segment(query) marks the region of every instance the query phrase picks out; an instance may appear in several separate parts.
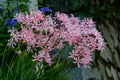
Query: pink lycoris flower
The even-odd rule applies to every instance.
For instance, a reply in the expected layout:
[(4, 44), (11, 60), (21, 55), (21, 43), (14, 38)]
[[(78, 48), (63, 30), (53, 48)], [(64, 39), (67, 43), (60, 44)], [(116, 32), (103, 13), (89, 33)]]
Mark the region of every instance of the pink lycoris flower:
[[(11, 34), (11, 37), (9, 41), (8, 46), (12, 46), (13, 47), (18, 44), (21, 45), (22, 42), (26, 47), (25, 50), (26, 50), (34, 55), (33, 58), (34, 58), (33, 61), (35, 61), (43, 63), (47, 63), (50, 65), (52, 64), (52, 60), (50, 54), (51, 51), (57, 48), (57, 49), (61, 49), (66, 43), (74, 48), (70, 53), (69, 58), (71, 58), (75, 61), (72, 63), (76, 63), (79, 68), (81, 64), (82, 65), (87, 68), (92, 60), (92, 57), (91, 57), (95, 50), (99, 50), (100, 51), (104, 50), (105, 45), (104, 40), (102, 37), (102, 36), (95, 27), (95, 24), (92, 18), (85, 18), (81, 20), (77, 17), (75, 17), (72, 15), (69, 16), (69, 15), (63, 13), (57, 12), (53, 18), (51, 15), (45, 15), (39, 11), (29, 11), (31, 12), (20, 13), (16, 14), (15, 18), (20, 24), (20, 28), (18, 31), (16, 28), (9, 30)], [(39, 53), (35, 55), (34, 53)]]
[(87, 56), (89, 55), (85, 56), (82, 58), (81, 59), (80, 63), (84, 65), (83, 66), (86, 68), (89, 67), (90, 61), (92, 61), (92, 60), (91, 56)]

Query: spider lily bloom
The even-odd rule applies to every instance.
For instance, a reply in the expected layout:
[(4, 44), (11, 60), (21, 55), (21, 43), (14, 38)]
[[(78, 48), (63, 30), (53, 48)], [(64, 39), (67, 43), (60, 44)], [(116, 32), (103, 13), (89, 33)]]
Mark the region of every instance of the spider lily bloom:
[[(91, 18), (90, 19), (86, 18), (82, 20), (81, 21), (78, 17), (74, 17), (73, 15), (70, 16), (66, 14), (58, 12), (54, 14), (56, 15), (53, 17), (50, 15), (43, 15), (47, 12), (52, 12), (52, 10), (47, 7), (43, 7), (45, 8), (41, 8), (40, 11), (32, 11), (24, 13), (18, 13), (15, 17), (16, 21), (21, 24), (20, 30), (19, 30), (15, 28), (14, 27), (10, 29), (11, 35), (11, 37), (9, 41), (8, 46), (15, 47), (16, 43), (20, 44), (19, 42), (23, 43), (26, 48), (24, 49), (31, 53), (33, 53), (33, 60), (34, 61), (42, 63), (46, 63), (50, 65), (53, 63), (51, 52), (56, 49), (60, 49), (65, 46), (66, 43), (73, 47), (75, 49), (71, 51), (73, 52), (68, 52), (70, 53), (69, 58), (73, 59), (73, 63), (76, 63), (79, 68), (81, 65), (86, 68), (89, 67), (90, 64), (92, 60), (92, 55), (96, 49), (97, 50), (101, 51), (104, 50), (104, 39), (103, 39), (101, 34), (98, 31), (95, 26), (95, 24)], [(16, 22), (15, 20), (8, 19), (5, 23), (9, 26), (15, 26)], [(36, 55), (34, 55), (35, 54), (34, 53), (39, 53)]]

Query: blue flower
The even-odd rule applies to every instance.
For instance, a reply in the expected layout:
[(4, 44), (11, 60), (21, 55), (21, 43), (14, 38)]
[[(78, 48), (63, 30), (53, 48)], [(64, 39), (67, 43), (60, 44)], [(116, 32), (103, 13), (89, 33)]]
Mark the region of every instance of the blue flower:
[(10, 28), (16, 25), (17, 20), (7, 19), (5, 23), (5, 27), (6, 25), (9, 29)]
[(53, 11), (48, 7), (42, 7), (44, 8), (40, 8), (40, 11), (44, 13), (44, 12), (48, 12), (49, 13)]
[(0, 8), (0, 12), (1, 11), (4, 9)]
[(19, 8), (17, 7), (15, 7), (15, 10), (19, 10)]

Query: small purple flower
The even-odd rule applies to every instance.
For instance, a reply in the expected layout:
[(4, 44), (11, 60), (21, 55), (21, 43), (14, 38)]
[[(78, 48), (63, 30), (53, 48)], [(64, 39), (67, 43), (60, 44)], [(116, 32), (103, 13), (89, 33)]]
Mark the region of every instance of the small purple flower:
[(48, 12), (49, 13), (53, 11), (48, 7), (42, 7), (44, 8), (40, 8), (40, 11), (44, 13), (44, 12)]
[(9, 29), (10, 28), (16, 25), (17, 20), (7, 19), (5, 23), (5, 27), (6, 25)]

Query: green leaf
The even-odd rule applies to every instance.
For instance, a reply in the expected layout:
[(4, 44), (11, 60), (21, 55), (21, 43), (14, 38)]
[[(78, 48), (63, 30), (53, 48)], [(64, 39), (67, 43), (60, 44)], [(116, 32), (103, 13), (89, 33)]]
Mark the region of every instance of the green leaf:
[(111, 72), (114, 79), (115, 80), (119, 80), (117, 74), (116, 70), (112, 67), (111, 68)]
[(120, 58), (118, 54), (120, 54), (116, 52), (118, 51), (115, 51), (114, 56), (115, 61), (117, 66), (120, 67)]
[(118, 45), (118, 31), (113, 27), (115, 26), (113, 26), (109, 23), (108, 22), (109, 29), (108, 29), (110, 34), (113, 39), (114, 43), (114, 46), (117, 47)]
[(105, 6), (101, 6), (100, 9), (101, 10), (105, 10), (106, 9)]
[(0, 7), (3, 7), (3, 4), (0, 4)]
[(22, 4), (17, 7), (19, 7), (21, 12), (26, 11), (28, 10), (28, 6), (26, 4)]
[(28, 56), (27, 52), (25, 51), (22, 52), (22, 57), (24, 57), (24, 58)]
[(28, 2), (30, 0), (18, 0), (21, 2)]
[(12, 11), (13, 8), (11, 7), (13, 6), (7, 5), (7, 9), (11, 11)]
[(99, 65), (100, 73), (104, 75), (102, 75), (103, 79), (103, 80), (107, 80), (107, 77), (105, 71), (105, 67), (99, 59), (98, 61)]
[(113, 47), (114, 43), (114, 40), (111, 36), (108, 30), (104, 25), (105, 24), (101, 24), (100, 27), (99, 27), (102, 32), (104, 37), (107, 42), (107, 44), (111, 47), (109, 48), (114, 49), (114, 45)]
[(108, 47), (106, 47), (104, 51), (101, 53), (100, 54), (101, 57), (108, 62), (111, 61), (112, 61), (112, 55)]
[(111, 13), (109, 11), (106, 16), (108, 17), (106, 18), (110, 18), (111, 17)]
[(113, 76), (112, 75), (110, 69), (106, 67), (105, 70), (106, 68), (106, 73), (108, 76), (109, 77)]
[(3, 46), (3, 43), (0, 42), (0, 47)]

